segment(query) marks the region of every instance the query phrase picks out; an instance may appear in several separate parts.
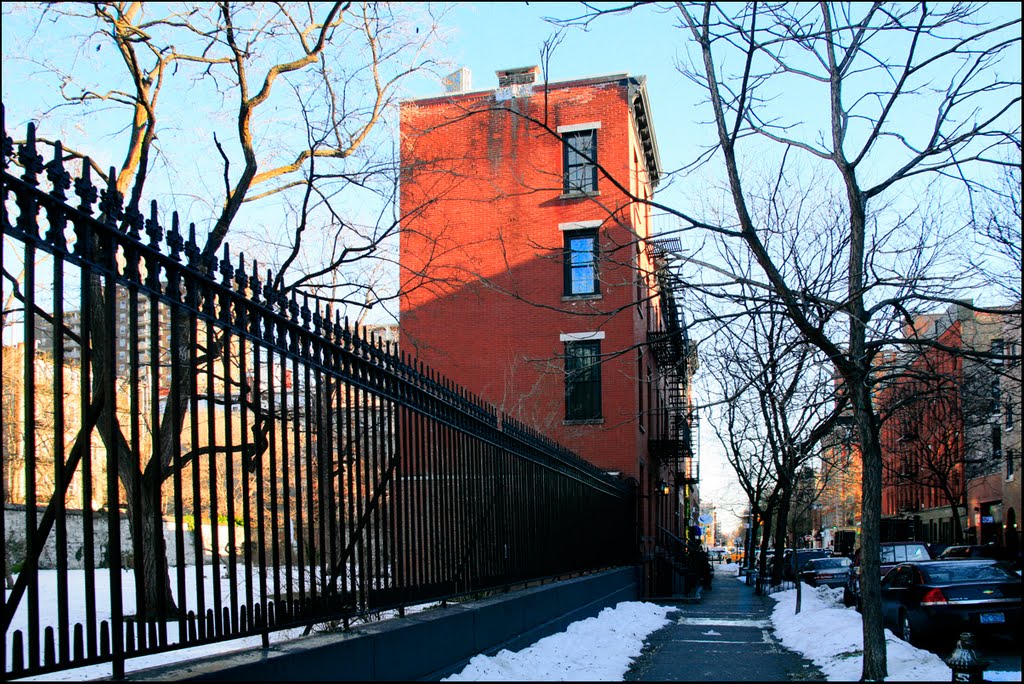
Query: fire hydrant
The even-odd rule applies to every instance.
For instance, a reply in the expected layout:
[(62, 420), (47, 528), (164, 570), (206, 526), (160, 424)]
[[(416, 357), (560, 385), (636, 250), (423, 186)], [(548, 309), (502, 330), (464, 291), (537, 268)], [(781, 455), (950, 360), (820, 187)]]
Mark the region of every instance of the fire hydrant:
[(979, 659), (974, 649), (974, 639), (972, 633), (964, 632), (960, 636), (956, 647), (946, 662), (951, 669), (951, 681), (958, 682), (983, 682), (982, 674), (988, 662)]

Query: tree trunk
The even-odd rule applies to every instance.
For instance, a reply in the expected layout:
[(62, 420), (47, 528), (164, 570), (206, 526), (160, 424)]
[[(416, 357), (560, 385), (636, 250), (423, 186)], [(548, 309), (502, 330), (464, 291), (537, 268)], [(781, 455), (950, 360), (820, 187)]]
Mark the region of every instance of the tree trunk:
[(138, 516), (134, 509), (133, 498), (129, 497), (128, 515), (133, 539), (139, 539), (144, 552), (142, 556), (142, 571), (136, 573), (137, 579), (143, 581), (143, 591), (137, 592), (143, 603), (137, 607), (137, 617), (141, 620), (165, 620), (179, 618), (179, 611), (171, 591), (167, 547), (163, 528), (161, 490), (161, 481), (152, 462), (143, 477), (138, 499), (139, 503)]
[(745, 565), (748, 571), (753, 570), (755, 565), (754, 561), (757, 536), (760, 526), (758, 521), (761, 514), (760, 508), (756, 506), (752, 506), (751, 510), (750, 527), (748, 537), (746, 544)]
[[(775, 532), (775, 561), (772, 571), (772, 584), (779, 584), (783, 579), (784, 566), (782, 562), (786, 545), (788, 529), (788, 517), (791, 506), (792, 492), (792, 478), (785, 477), (787, 483), (783, 488), (776, 517)], [(784, 477), (780, 473), (780, 478)]]
[(761, 543), (761, 548), (760, 559), (758, 563), (758, 579), (759, 585), (763, 583), (765, 579), (767, 566), (767, 552), (770, 545), (772, 528), (773, 509), (770, 507), (765, 510), (763, 533)]
[(951, 511), (953, 526), (953, 536), (955, 544), (961, 544), (965, 543), (964, 540), (963, 527), (961, 517), (959, 513), (959, 505), (951, 501)]
[(874, 411), (870, 390), (862, 377), (848, 382), (862, 452), (862, 508), (860, 585), (864, 654), (862, 681), (881, 681), (887, 676), (886, 651), (883, 620), (881, 610), (880, 535), (882, 473), (882, 461), (877, 420)]
[[(143, 586), (137, 594), (137, 616), (148, 619), (176, 617), (179, 611), (172, 595), (162, 523), (161, 484), (171, 470), (162, 464), (170, 462), (168, 446), (171, 441), (168, 428), (180, 431), (183, 424), (183, 416), (178, 414), (176, 422), (163, 420), (160, 443), (156, 444), (141, 476), (132, 456), (132, 449), (122, 432), (116, 416), (116, 396), (103, 403), (97, 429), (108, 455), (108, 468), (112, 454), (119, 482), (124, 491), (130, 532), (135, 552), (136, 582)], [(114, 370), (104, 355), (115, 344), (109, 333), (115, 328), (108, 312), (113, 304), (106, 302), (113, 290), (105, 290), (105, 279), (92, 275), (90, 288), (92, 301), (89, 317), (89, 343), (93, 351), (91, 359), (93, 403), (106, 395), (114, 385), (111, 376)], [(186, 396), (191, 384), (183, 379), (195, 370), (188, 367), (188, 349), (193, 337), (189, 332), (188, 319), (179, 313), (172, 324), (187, 330), (174, 361), (184, 368), (179, 374), (181, 387), (172, 389), (172, 393), (183, 390)], [(111, 563), (121, 564), (121, 559), (112, 559)], [(188, 401), (180, 401), (180, 406), (186, 406)], [(136, 492), (136, 481), (141, 483)]]

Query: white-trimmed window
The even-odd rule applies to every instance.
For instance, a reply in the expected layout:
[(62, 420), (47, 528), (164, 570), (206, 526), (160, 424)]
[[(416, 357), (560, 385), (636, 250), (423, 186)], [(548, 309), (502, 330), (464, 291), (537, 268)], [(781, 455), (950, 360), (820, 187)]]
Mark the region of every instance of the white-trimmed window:
[(557, 129), (563, 140), (563, 193), (570, 194), (596, 193), (598, 189), (597, 155), (598, 147), (597, 132), (600, 127), (600, 122), (562, 126)]
[(604, 336), (603, 332), (595, 333), (580, 333), (562, 334), (561, 339), (565, 345), (565, 389), (566, 421), (601, 419), (601, 388), (600, 341)]
[(564, 260), (563, 264), (564, 296), (589, 295), (599, 294), (598, 262), (598, 233), (596, 227), (580, 230), (564, 231)]

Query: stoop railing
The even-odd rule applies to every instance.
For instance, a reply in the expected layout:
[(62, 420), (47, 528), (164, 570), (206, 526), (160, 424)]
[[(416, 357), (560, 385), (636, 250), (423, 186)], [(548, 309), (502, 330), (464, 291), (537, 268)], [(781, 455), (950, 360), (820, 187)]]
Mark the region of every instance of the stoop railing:
[(635, 504), (630, 487), (510, 419), (390, 346), (294, 291), (282, 291), (252, 263), (201, 253), (193, 225), (183, 234), (176, 213), (167, 225), (153, 202), (146, 217), (123, 202), (112, 185), (96, 191), (86, 161), (81, 177), (72, 180), (58, 145), (44, 161), (30, 125), (24, 144), (3, 137), (3, 314), (0, 511), (4, 550), (0, 563), (10, 586), (3, 605), (0, 656), (7, 679), (108, 662), (119, 679), (129, 658), (254, 636), (266, 647), (273, 631), (347, 621), (378, 612), (544, 578), (630, 563), (635, 556)]

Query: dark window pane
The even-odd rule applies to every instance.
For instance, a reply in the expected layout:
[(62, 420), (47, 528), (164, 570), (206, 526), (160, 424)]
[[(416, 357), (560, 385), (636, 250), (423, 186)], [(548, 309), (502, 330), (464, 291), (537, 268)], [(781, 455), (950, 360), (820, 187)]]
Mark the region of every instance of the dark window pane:
[(587, 130), (567, 133), (563, 135), (564, 147), (564, 181), (563, 188), (564, 192), (592, 192), (597, 190), (597, 130)]
[(599, 342), (594, 341), (566, 342), (566, 418), (571, 420), (599, 418), (601, 414), (601, 384), (599, 358)]

